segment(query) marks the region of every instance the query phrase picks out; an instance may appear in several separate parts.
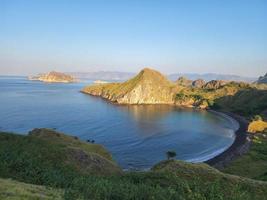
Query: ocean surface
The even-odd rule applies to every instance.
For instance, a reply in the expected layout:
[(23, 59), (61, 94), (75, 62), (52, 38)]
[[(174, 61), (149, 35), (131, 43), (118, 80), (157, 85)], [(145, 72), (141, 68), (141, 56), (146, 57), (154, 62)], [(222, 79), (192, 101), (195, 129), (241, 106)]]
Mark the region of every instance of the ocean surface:
[(83, 140), (89, 139), (103, 145), (112, 153), (113, 157), (123, 169), (130, 170), (144, 170), (148, 169), (156, 163), (166, 158), (165, 151), (172, 150), (176, 151), (178, 159), (194, 162), (201, 162), (216, 156), (230, 146), (233, 142), (235, 137), (234, 132), (238, 127), (238, 123), (229, 117), (208, 112), (189, 109), (181, 109), (173, 106), (163, 105), (114, 105), (100, 98), (84, 94), (79, 92), (85, 85), (92, 84), (92, 81), (84, 81), (79, 83), (67, 84), (48, 84), (36, 81), (30, 81), (25, 77), (14, 77), (0, 76), (0, 131), (7, 131), (24, 134), (34, 128), (53, 128), (57, 130), (73, 136), (77, 136)]

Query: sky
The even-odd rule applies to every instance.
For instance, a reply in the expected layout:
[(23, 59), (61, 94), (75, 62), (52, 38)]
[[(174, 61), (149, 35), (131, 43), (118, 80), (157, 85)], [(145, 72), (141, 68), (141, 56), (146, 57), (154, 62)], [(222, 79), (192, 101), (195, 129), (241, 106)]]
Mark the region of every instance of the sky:
[(234, 74), (244, 76), (256, 77), (267, 73), (267, 0), (152, 0), (38, 0), (0, 0), (0, 75), (24, 75), (55, 70), (64, 72), (111, 71), (137, 72), (145, 67), (150, 67), (158, 70), (166, 74), (173, 73), (211, 73)]

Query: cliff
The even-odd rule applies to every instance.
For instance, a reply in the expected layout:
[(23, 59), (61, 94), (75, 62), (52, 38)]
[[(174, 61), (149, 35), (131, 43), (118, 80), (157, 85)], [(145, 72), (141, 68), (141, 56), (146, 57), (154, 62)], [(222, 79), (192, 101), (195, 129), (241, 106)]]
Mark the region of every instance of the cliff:
[(257, 79), (256, 83), (261, 84), (267, 84), (267, 72), (264, 76), (260, 76), (258, 80)]
[(75, 78), (69, 75), (59, 72), (51, 71), (51, 72), (44, 74), (40, 74), (36, 76), (30, 77), (29, 76), (29, 80), (36, 80), (44, 82), (53, 83), (67, 83), (76, 82)]
[(173, 104), (174, 102), (175, 89), (175, 85), (168, 80), (167, 78), (157, 71), (147, 68), (145, 68), (137, 75), (131, 79), (125, 82), (121, 83), (111, 83), (98, 85), (88, 86), (83, 89), (82, 92), (96, 96), (100, 96), (113, 102), (121, 104)]

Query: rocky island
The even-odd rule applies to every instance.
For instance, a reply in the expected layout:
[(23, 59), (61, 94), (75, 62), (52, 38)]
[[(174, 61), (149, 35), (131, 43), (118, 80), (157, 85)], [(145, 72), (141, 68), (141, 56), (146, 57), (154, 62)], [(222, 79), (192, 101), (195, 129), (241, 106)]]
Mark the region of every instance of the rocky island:
[(50, 83), (72, 83), (77, 81), (73, 76), (59, 72), (53, 71), (51, 71), (51, 72), (43, 74), (39, 74), (35, 76), (28, 77), (29, 80), (40, 81)]

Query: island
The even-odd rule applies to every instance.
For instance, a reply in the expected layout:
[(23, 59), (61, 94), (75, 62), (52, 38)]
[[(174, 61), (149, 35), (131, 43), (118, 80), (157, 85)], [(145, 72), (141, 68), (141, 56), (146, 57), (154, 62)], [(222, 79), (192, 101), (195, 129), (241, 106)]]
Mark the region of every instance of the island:
[(29, 76), (28, 79), (31, 80), (36, 81), (40, 81), (50, 83), (70, 83), (77, 82), (77, 81), (73, 76), (59, 72), (53, 71), (50, 72), (42, 74), (39, 74), (35, 76)]

